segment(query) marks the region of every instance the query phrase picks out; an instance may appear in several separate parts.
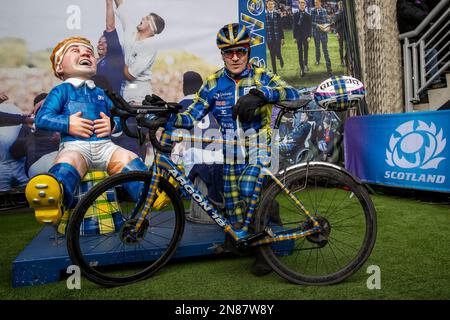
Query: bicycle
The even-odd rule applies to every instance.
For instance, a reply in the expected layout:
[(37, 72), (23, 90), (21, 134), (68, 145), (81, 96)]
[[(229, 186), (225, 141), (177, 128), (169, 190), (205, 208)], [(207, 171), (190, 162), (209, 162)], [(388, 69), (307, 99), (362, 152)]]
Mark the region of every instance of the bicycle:
[[(111, 99), (114, 103), (112, 114), (120, 117), (124, 132), (143, 141), (142, 128), (149, 128), (149, 138), (155, 151), (154, 163), (147, 172), (126, 172), (109, 177), (92, 188), (77, 205), (69, 221), (67, 236), (68, 252), (74, 264), (78, 265), (89, 280), (104, 286), (124, 285), (148, 278), (164, 266), (173, 256), (182, 237), (185, 223), (184, 205), (177, 191), (165, 176), (166, 172), (202, 207), (215, 223), (221, 227), (234, 246), (240, 250), (258, 249), (275, 272), (288, 281), (296, 284), (325, 285), (341, 282), (356, 272), (368, 258), (375, 244), (377, 226), (375, 209), (368, 193), (363, 184), (344, 169), (329, 163), (309, 162), (293, 166), (274, 174), (264, 167), (258, 179), (254, 194), (248, 208), (242, 229), (234, 229), (222, 212), (194, 187), (192, 183), (170, 158), (171, 145), (165, 132), (160, 142), (156, 137), (157, 128), (165, 128), (165, 123), (161, 119), (151, 120), (145, 115), (177, 112), (177, 105), (169, 103), (131, 108), (120, 96), (109, 93)], [(80, 236), (83, 219), (91, 217), (93, 212), (103, 210), (101, 206), (112, 192), (115, 196), (114, 209), (121, 214), (118, 230), (104, 235)], [(289, 112), (296, 112), (304, 108), (312, 99), (302, 99), (292, 102), (281, 102), (276, 105), (281, 109), (275, 123), (275, 129), (279, 126), (282, 117)], [(271, 220), (267, 209), (275, 200), (279, 204), (280, 221)], [(135, 117), (140, 127), (136, 133), (130, 132), (125, 121), (130, 117)], [(127, 194), (122, 186), (126, 183), (136, 183), (138, 197)], [(164, 192), (169, 202), (155, 204), (156, 196)], [(115, 256), (108, 260), (102, 259), (106, 249)], [(265, 176), (269, 181), (263, 189)]]

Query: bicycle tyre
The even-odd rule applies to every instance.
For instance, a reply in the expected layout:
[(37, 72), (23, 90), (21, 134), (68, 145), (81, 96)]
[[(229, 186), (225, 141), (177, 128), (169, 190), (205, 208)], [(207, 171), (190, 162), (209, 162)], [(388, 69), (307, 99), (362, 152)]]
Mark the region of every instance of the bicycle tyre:
[[(98, 284), (109, 287), (130, 284), (150, 277), (167, 263), (175, 252), (183, 234), (185, 221), (184, 208), (182, 202), (175, 189), (165, 178), (161, 177), (157, 188), (166, 194), (170, 202), (159, 210), (153, 208), (141, 233), (136, 235), (136, 239), (130, 240), (129, 234), (131, 229), (136, 222), (132, 213), (137, 202), (140, 211), (145, 203), (147, 192), (141, 192), (140, 201), (134, 202), (122, 186), (126, 183), (138, 182), (145, 186), (143, 190), (147, 190), (151, 180), (151, 172), (132, 172), (122, 173), (109, 177), (93, 187), (81, 200), (76, 207), (69, 221), (67, 232), (67, 244), (69, 256), (74, 264), (79, 266), (86, 278)], [(115, 198), (112, 204), (114, 211), (120, 213), (119, 225), (121, 225), (119, 230), (115, 230), (105, 234), (89, 236), (80, 236), (86, 218), (95, 210), (99, 210), (101, 202), (107, 193), (114, 190)], [(124, 214), (128, 207), (133, 209), (128, 214)], [(128, 272), (131, 267), (136, 269)], [(103, 251), (112, 248), (112, 251)]]
[[(288, 190), (294, 193), (297, 197), (321, 224), (324, 232), (293, 240), (287, 240), (259, 247), (260, 252), (274, 271), (287, 280), (296, 284), (319, 285), (326, 285), (338, 283), (353, 275), (363, 265), (370, 255), (375, 243), (377, 230), (376, 213), (373, 204), (365, 187), (344, 170), (331, 165), (316, 163), (302, 166), (288, 171), (282, 176), (281, 180)], [(273, 183), (265, 190), (255, 218), (256, 231), (260, 232), (270, 225), (277, 234), (283, 234), (284, 230), (306, 230), (312, 227), (306, 216), (277, 184)], [(269, 215), (265, 210), (274, 199), (279, 203), (280, 211), (280, 219), (275, 223), (270, 221)], [(308, 263), (315, 254), (316, 265), (308, 269)], [(338, 206), (333, 207), (335, 199)], [(349, 237), (356, 234), (353, 240)], [(355, 252), (349, 254), (350, 249)]]

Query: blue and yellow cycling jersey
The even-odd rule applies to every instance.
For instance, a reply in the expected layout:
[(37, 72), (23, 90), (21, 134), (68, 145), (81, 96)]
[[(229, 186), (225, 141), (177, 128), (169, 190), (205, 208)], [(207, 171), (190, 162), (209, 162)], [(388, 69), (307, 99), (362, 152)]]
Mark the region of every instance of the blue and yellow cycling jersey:
[[(295, 100), (299, 98), (297, 90), (290, 86), (277, 75), (264, 68), (250, 65), (238, 76), (233, 76), (224, 68), (218, 71), (207, 79), (197, 94), (187, 111), (176, 115), (172, 115), (169, 120), (174, 123), (175, 127), (190, 129), (194, 126), (195, 122), (199, 121), (211, 111), (219, 124), (224, 140), (234, 136), (235, 130), (242, 129), (245, 133), (252, 129), (255, 134), (264, 133), (270, 139), (270, 129), (272, 109), (272, 103), (284, 100)], [(232, 224), (243, 221), (243, 209), (237, 205), (240, 200), (245, 200), (249, 205), (262, 166), (267, 153), (257, 150), (256, 163), (247, 160), (252, 156), (244, 157), (244, 163), (234, 160), (225, 155), (224, 174), (224, 184), (223, 189), (225, 201), (226, 216)], [(248, 93), (253, 88), (261, 90), (269, 103), (255, 111), (255, 118), (249, 123), (241, 123), (232, 119), (232, 110), (238, 99)]]
[[(210, 112), (213, 114), (220, 126), (221, 131), (225, 138), (227, 130), (233, 130), (242, 129), (245, 131), (252, 129), (256, 131), (263, 129), (270, 131), (270, 126), (272, 107), (272, 103), (283, 100), (295, 100), (299, 98), (297, 90), (290, 86), (277, 75), (264, 68), (252, 64), (238, 76), (234, 76), (224, 68), (218, 71), (209, 77), (196, 95), (191, 105), (186, 112), (173, 116), (174, 126), (180, 128), (191, 129), (196, 121), (200, 120)], [(248, 123), (240, 123), (238, 126), (237, 121), (232, 119), (232, 110), (238, 99), (247, 94), (253, 87), (263, 92), (268, 102), (268, 104), (258, 109), (252, 122)]]

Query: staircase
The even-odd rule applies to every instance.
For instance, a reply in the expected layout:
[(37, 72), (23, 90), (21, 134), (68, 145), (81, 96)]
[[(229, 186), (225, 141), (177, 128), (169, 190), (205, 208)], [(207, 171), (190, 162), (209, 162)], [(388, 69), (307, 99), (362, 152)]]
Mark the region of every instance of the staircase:
[(428, 103), (423, 103), (413, 104), (413, 111), (431, 111), (439, 109), (443, 105), (450, 100), (450, 73), (445, 73), (446, 83), (446, 87), (434, 89), (431, 88), (427, 90), (428, 96)]
[[(437, 110), (450, 99), (450, 0), (441, 0), (433, 10), (422, 22), (415, 30), (400, 35), (399, 39), (403, 42), (404, 97), (405, 108), (405, 112)], [(445, 86), (440, 88), (433, 88), (433, 82), (439, 79), (444, 82)], [(430, 69), (434, 69), (432, 73)]]

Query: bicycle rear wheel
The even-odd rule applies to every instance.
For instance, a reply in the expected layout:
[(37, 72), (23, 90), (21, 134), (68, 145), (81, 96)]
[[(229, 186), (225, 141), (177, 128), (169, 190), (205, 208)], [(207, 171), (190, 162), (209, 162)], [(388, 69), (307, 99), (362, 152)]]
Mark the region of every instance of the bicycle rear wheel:
[[(183, 233), (185, 219), (183, 205), (173, 186), (165, 179), (161, 177), (158, 187), (160, 194), (164, 193), (164, 201), (160, 201), (157, 209), (153, 206), (151, 212), (142, 224), (138, 232), (134, 232), (138, 217), (144, 206), (152, 175), (148, 172), (129, 172), (112, 176), (97, 184), (84, 196), (75, 209), (70, 219), (67, 234), (67, 242), (69, 255), (73, 263), (78, 265), (88, 279), (96, 283), (106, 286), (115, 286), (129, 284), (149, 277), (167, 263), (175, 251)], [(123, 186), (132, 184), (142, 189), (137, 203)]]
[[(327, 285), (340, 282), (352, 275), (362, 266), (369, 256), (375, 244), (377, 226), (375, 209), (366, 189), (350, 175), (344, 171), (330, 165), (322, 164), (309, 164), (289, 171), (281, 180), (287, 190), (295, 195), (320, 224), (321, 232), (300, 238), (282, 241), (258, 247), (262, 254), (272, 268), (281, 276), (291, 282), (298, 284)], [(294, 232), (305, 231), (312, 228), (312, 223), (300, 207), (288, 195), (286, 191), (275, 183), (270, 185), (263, 195), (256, 217), (255, 223), (258, 233), (269, 226), (278, 235), (286, 235)], [(273, 222), (265, 210), (273, 201), (277, 201), (279, 205), (280, 221)]]

